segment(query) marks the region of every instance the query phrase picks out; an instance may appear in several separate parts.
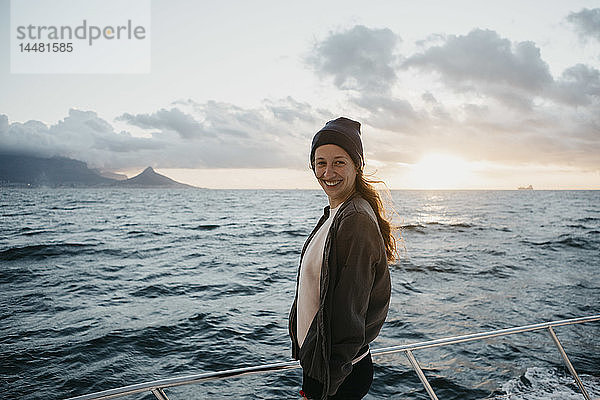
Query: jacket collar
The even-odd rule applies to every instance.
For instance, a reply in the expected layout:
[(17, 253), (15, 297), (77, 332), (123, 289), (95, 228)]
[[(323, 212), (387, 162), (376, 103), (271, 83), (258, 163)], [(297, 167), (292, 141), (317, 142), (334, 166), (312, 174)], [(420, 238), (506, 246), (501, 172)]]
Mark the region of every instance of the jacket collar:
[[(357, 197), (360, 197), (360, 194), (356, 190), (340, 205), (340, 209), (338, 210), (338, 214), (349, 204), (351, 200)], [(329, 217), (330, 209), (330, 205), (328, 205), (323, 208), (324, 215), (327, 219)]]

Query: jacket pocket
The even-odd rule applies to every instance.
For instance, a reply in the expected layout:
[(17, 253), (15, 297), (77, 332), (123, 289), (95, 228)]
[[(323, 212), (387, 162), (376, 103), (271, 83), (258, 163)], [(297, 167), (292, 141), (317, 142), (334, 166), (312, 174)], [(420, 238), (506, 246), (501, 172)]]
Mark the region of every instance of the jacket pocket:
[(322, 344), (320, 343), (317, 326), (317, 315), (315, 315), (308, 330), (306, 337), (299, 351), (299, 360), (304, 372), (311, 377), (320, 381), (324, 380), (324, 367), (321, 355), (321, 350)]

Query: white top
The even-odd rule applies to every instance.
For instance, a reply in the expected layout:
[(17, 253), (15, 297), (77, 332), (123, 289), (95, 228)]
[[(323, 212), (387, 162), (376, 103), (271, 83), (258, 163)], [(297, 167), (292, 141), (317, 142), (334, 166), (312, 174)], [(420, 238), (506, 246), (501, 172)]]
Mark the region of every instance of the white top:
[(335, 215), (341, 204), (334, 209), (330, 209), (330, 214), (328, 218), (315, 234), (309, 243), (306, 249), (301, 262), (298, 289), (297, 312), (297, 333), (298, 343), (300, 347), (302, 346), (312, 322), (319, 308), (320, 292), (320, 277), (326, 238)]

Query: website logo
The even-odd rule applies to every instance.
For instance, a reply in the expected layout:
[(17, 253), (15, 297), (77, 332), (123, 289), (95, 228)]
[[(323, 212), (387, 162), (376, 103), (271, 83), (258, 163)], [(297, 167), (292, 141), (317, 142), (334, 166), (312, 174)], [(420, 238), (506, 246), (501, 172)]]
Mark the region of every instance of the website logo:
[(150, 73), (150, 29), (151, 7), (150, 0), (131, 0), (127, 1), (111, 0), (11, 0), (11, 73)]

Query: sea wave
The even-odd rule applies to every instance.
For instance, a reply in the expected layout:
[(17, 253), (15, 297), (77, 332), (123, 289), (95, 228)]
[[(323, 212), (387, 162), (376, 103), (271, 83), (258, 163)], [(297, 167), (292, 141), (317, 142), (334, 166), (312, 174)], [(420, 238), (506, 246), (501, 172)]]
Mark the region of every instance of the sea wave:
[[(579, 400), (583, 397), (581, 392), (574, 382), (574, 379), (563, 369), (539, 367), (529, 367), (522, 375), (509, 381), (502, 385), (503, 394), (498, 395), (493, 398), (496, 400), (545, 400), (550, 399), (571, 400)], [(580, 374), (580, 378), (589, 395), (593, 398), (600, 395), (600, 378), (584, 374)]]
[(599, 244), (597, 240), (591, 240), (579, 235), (567, 234), (562, 234), (555, 239), (542, 241), (524, 240), (520, 241), (524, 244), (535, 247), (542, 247), (549, 250), (556, 251), (567, 248), (573, 248), (585, 250), (599, 250)]
[(84, 251), (95, 247), (95, 245), (83, 243), (51, 243), (47, 244), (39, 244), (13, 247), (0, 251), (0, 260), (7, 261), (23, 260), (27, 259), (36, 260), (41, 260), (46, 258), (55, 256), (76, 255), (80, 254)]

